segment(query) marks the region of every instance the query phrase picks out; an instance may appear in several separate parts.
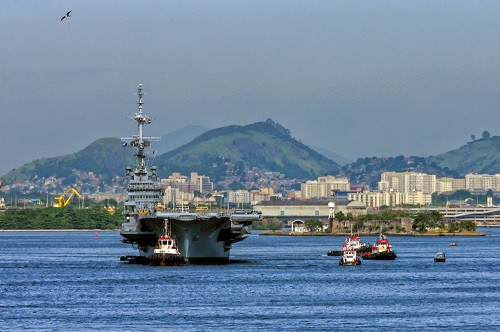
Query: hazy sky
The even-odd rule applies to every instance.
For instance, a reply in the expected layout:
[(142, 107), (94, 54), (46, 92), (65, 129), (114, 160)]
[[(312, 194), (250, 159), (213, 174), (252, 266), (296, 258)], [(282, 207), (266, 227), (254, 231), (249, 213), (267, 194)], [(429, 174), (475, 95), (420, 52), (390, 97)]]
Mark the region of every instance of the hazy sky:
[[(145, 112), (157, 119), (146, 134), (161, 136), (190, 124), (212, 128), (233, 124), (249, 124), (269, 117), (291, 130), (292, 135), (305, 143), (320, 146), (351, 159), (368, 156), (423, 155), (437, 154), (457, 147), (486, 130), (493, 135), (500, 135), (500, 1), (317, 1), (313, 0), (291, 1), (235, 1), (151, 1), (49, 1), (3, 0), (0, 7), (0, 175), (33, 159), (74, 153), (100, 137), (127, 136), (135, 131), (134, 123), (124, 118), (136, 110), (136, 87), (142, 82), (146, 91)], [(72, 18), (59, 21), (68, 10), (72, 10)]]

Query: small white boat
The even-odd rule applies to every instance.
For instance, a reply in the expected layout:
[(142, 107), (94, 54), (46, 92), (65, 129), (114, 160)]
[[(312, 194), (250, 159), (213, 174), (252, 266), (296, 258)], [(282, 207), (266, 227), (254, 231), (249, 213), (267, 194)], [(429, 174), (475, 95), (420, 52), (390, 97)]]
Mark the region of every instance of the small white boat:
[(439, 252), (435, 255), (434, 261), (437, 262), (445, 262), (446, 260), (446, 258), (445, 253)]

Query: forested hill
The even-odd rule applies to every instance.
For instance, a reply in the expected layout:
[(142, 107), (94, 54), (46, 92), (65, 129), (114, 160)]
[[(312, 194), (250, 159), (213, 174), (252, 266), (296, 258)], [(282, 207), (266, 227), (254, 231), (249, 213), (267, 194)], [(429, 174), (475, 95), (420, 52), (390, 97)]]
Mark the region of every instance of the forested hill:
[(201, 135), (191, 142), (172, 151), (162, 155), (156, 160), (162, 174), (166, 175), (172, 172), (188, 173), (192, 171), (211, 176), (215, 181), (225, 176), (233, 176), (241, 179), (251, 168), (257, 168), (265, 171), (278, 172), (290, 178), (305, 179), (327, 174), (336, 174), (340, 168), (340, 166), (292, 137), (287, 129), (269, 119), (265, 122), (259, 122), (244, 126), (230, 126), (211, 130)]
[(439, 166), (450, 170), (456, 172), (459, 176), (463, 176), (468, 173), (500, 174), (500, 136), (493, 136), (472, 141), (457, 149), (435, 156), (428, 158), (429, 162), (434, 162)]
[(21, 182), (27, 180), (34, 181), (37, 179), (53, 177), (66, 179), (67, 183), (71, 185), (78, 176), (78, 172), (92, 172), (105, 182), (109, 182), (112, 177), (119, 176), (123, 176), (126, 165), (135, 165), (134, 151), (129, 147), (123, 147), (119, 138), (103, 138), (95, 141), (80, 151), (69, 155), (57, 157), (38, 159), (8, 173), (2, 178), (5, 183), (10, 183)]

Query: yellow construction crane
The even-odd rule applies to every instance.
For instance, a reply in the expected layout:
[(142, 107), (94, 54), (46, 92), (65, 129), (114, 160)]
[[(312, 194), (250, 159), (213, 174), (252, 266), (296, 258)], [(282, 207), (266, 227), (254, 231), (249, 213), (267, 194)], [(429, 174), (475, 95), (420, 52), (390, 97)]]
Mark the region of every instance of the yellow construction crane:
[[(79, 198), (83, 198), (78, 192), (77, 190), (71, 187), (70, 187), (61, 195), (54, 198), (54, 202), (53, 206), (59, 208), (66, 206), (70, 203), (71, 198), (76, 194)], [(65, 196), (71, 192), (71, 194), (65, 200)]]
[(108, 205), (104, 207), (109, 214), (114, 215), (115, 211), (115, 207)]

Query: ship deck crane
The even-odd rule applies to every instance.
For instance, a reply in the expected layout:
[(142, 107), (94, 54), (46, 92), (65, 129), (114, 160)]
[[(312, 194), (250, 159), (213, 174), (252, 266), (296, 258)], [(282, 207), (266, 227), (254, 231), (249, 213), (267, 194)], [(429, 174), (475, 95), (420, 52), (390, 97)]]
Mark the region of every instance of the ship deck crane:
[[(61, 195), (54, 198), (55, 202), (54, 202), (53, 206), (59, 208), (69, 205), (71, 198), (76, 194), (79, 198), (83, 198), (75, 188), (70, 187)], [(69, 192), (70, 194), (65, 200), (65, 197)]]

